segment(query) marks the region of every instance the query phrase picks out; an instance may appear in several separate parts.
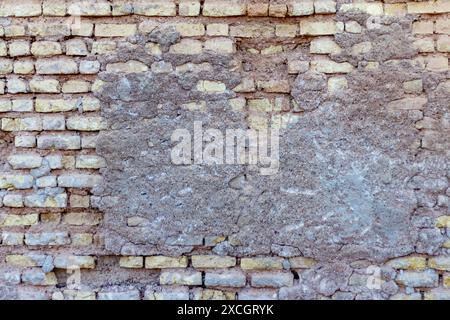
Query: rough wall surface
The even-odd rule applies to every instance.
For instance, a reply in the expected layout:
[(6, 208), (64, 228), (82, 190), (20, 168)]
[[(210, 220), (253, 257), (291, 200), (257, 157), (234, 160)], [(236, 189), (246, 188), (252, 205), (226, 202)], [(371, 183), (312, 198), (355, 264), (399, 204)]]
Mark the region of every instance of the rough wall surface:
[[(0, 1), (0, 157), (0, 299), (450, 299), (450, 167), (450, 76), (448, 66), (450, 47), (450, 2), (446, 0), (420, 1), (393, 0), (377, 1), (337, 0), (219, 1), (215, 0), (26, 1)], [(176, 165), (171, 162), (172, 133), (181, 127), (193, 131), (195, 121), (209, 129), (279, 129), (279, 168), (275, 174), (264, 176), (255, 164)]]

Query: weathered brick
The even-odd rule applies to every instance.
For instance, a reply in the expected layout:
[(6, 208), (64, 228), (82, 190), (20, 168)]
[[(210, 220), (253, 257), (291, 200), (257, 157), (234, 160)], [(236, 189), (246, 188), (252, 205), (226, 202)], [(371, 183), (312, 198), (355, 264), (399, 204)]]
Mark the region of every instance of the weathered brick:
[(35, 108), (36, 112), (49, 113), (60, 112), (64, 112), (77, 110), (78, 106), (78, 101), (76, 100), (53, 99), (40, 98), (37, 98), (35, 102)]
[(21, 215), (7, 214), (2, 223), (2, 225), (6, 227), (11, 226), (28, 226), (32, 225), (37, 224), (39, 219), (39, 215), (37, 214), (29, 214)]
[(179, 23), (174, 25), (176, 30), (179, 32), (182, 37), (186, 37), (203, 36), (205, 33), (205, 27), (203, 24), (199, 23), (194, 24), (192, 23)]
[(64, 93), (88, 93), (90, 90), (91, 86), (90, 82), (82, 80), (69, 80), (64, 83), (61, 90)]
[(273, 26), (259, 25), (253, 24), (251, 25), (236, 25), (230, 26), (230, 36), (234, 37), (251, 38), (267, 38), (275, 36), (275, 29)]
[(138, 61), (131, 60), (124, 63), (120, 63), (122, 62), (109, 64), (106, 67), (106, 71), (110, 72), (121, 73), (135, 73), (144, 72), (148, 71), (148, 67), (144, 64), (143, 63)]
[(51, 41), (37, 41), (32, 43), (31, 49), (31, 53), (36, 56), (49, 56), (58, 55), (62, 54), (62, 50), (61, 45), (59, 42)]
[(29, 82), (31, 92), (38, 93), (59, 93), (61, 90), (61, 88), (58, 80), (54, 79), (35, 79), (37, 78), (33, 79)]
[(7, 160), (9, 164), (14, 168), (12, 169), (28, 169), (37, 168), (41, 166), (42, 162), (42, 158), (40, 155), (36, 154), (14, 154), (9, 156)]
[(33, 186), (34, 178), (30, 175), (16, 174), (4, 173), (0, 173), (0, 189), (8, 189), (12, 188), (17, 189), (27, 189), (32, 187)]
[(78, 116), (75, 116), (67, 118), (66, 123), (67, 129), (71, 130), (86, 131), (97, 131), (101, 130), (106, 129), (107, 124), (105, 119), (101, 117), (90, 117), (84, 116), (86, 117)]
[(272, 287), (277, 288), (289, 286), (292, 286), (294, 277), (292, 273), (282, 272), (275, 273), (273, 272), (264, 272), (251, 275), (251, 285), (254, 287)]
[(7, 131), (42, 131), (42, 121), (40, 118), (36, 117), (27, 117), (23, 118), (5, 118), (1, 119), (2, 126), (2, 130)]
[(1, 241), (2, 245), (9, 246), (23, 245), (24, 235), (24, 233), (20, 232), (9, 232), (3, 231), (1, 237)]
[(353, 71), (354, 67), (350, 64), (346, 62), (340, 63), (335, 62), (330, 60), (317, 60), (311, 62), (311, 69), (320, 72), (328, 74), (337, 73), (348, 73)]
[(121, 257), (119, 263), (120, 267), (125, 268), (143, 268), (144, 264), (144, 258), (141, 256), (129, 256), (127, 257)]
[(329, 20), (331, 21), (313, 21), (305, 20), (300, 22), (300, 34), (303, 35), (309, 35), (313, 36), (322, 35), (333, 35), (337, 33), (338, 29), (338, 28), (335, 21)]
[(409, 98), (405, 98), (398, 100), (396, 100), (388, 104), (387, 108), (391, 110), (419, 110), (423, 109), (424, 105), (428, 102), (427, 98), (423, 97), (407, 97)]
[(76, 157), (76, 168), (83, 169), (97, 169), (105, 167), (106, 165), (105, 159), (102, 157), (94, 155), (81, 155)]
[(94, 269), (95, 267), (95, 259), (91, 256), (86, 256), (66, 255), (59, 255), (54, 258), (54, 265), (56, 268), (67, 269), (77, 268), (84, 269)]
[(75, 188), (92, 188), (99, 184), (102, 180), (102, 177), (100, 175), (90, 174), (63, 174), (58, 177), (58, 184), (60, 187)]
[(145, 1), (140, 0), (134, 3), (134, 13), (139, 15), (150, 16), (176, 16), (176, 7), (175, 3), (171, 0), (159, 0), (149, 3)]
[(229, 270), (231, 271), (215, 272), (207, 272), (205, 275), (205, 285), (209, 287), (244, 287), (246, 283), (246, 278), (245, 274), (239, 271)]
[(199, 1), (198, 0), (192, 1), (194, 0), (182, 0), (179, 4), (179, 15), (182, 16), (197, 16), (200, 14), (200, 10), (201, 6)]
[(57, 282), (56, 275), (52, 272), (48, 273), (44, 273), (41, 269), (28, 269), (30, 270), (25, 270), (22, 274), (22, 282), (26, 284), (34, 285), (53, 286), (57, 284)]
[(438, 257), (431, 257), (428, 262), (429, 267), (437, 270), (446, 271), (450, 271), (450, 257), (448, 256), (440, 256)]
[(384, 11), (383, 10), (383, 4), (380, 2), (376, 3), (356, 3), (342, 4), (340, 7), (339, 11), (342, 12), (348, 12), (354, 10), (361, 11), (368, 14), (373, 15), (383, 15)]
[(66, 42), (66, 55), (71, 56), (85, 56), (89, 54), (87, 46), (84, 40), (80, 39), (71, 39), (67, 41)]
[(25, 235), (25, 244), (30, 245), (65, 245), (71, 243), (67, 232), (53, 232), (33, 233), (27, 232)]
[(260, 16), (258, 17), (264, 16), (268, 16), (269, 8), (269, 3), (249, 3), (247, 9), (248, 15), (251, 16)]
[(78, 68), (77, 64), (74, 60), (67, 58), (59, 58), (57, 59), (38, 59), (35, 64), (36, 73), (41, 74), (74, 74), (78, 73)]
[(37, 141), (37, 147), (40, 149), (50, 149), (71, 150), (76, 150), (81, 148), (81, 141), (79, 135), (70, 135), (64, 134), (66, 135), (42, 135), (38, 136)]
[(61, 0), (44, 0), (42, 5), (43, 13), (44, 16), (65, 16), (67, 11), (67, 5), (65, 1)]
[(387, 262), (386, 264), (391, 267), (397, 269), (405, 269), (418, 270), (422, 270), (426, 268), (427, 266), (426, 258), (425, 257), (417, 256), (410, 256), (408, 257), (404, 257), (393, 259)]
[(14, 57), (29, 55), (30, 53), (30, 43), (27, 41), (15, 41), (9, 43), (8, 50), (9, 56)]
[(321, 13), (319, 14), (326, 13), (335, 13), (336, 11), (336, 1), (332, 0), (317, 0), (315, 1), (314, 2), (314, 7), (315, 13)]
[[(288, 15), (291, 16), (299, 16), (312, 15), (314, 12), (314, 1), (312, 0), (301, 0), (303, 1), (298, 1), (292, 2), (288, 4)], [(322, 6), (323, 9), (326, 6)]]
[(283, 260), (282, 258), (270, 257), (266, 257), (262, 258), (242, 258), (241, 261), (241, 268), (245, 270), (249, 270), (251, 269), (255, 270), (272, 269), (282, 269), (283, 267), (282, 262), (283, 264)]
[(98, 37), (127, 37), (136, 34), (137, 30), (137, 26), (134, 24), (115, 24), (109, 23), (107, 24), (95, 24), (95, 31), (94, 35)]
[(26, 60), (21, 60), (17, 61), (14, 61), (13, 68), (13, 72), (16, 74), (29, 74), (34, 73), (34, 64), (32, 61)]
[(222, 93), (226, 91), (226, 87), (224, 83), (216, 81), (202, 80), (200, 80), (197, 85), (197, 90), (202, 92), (211, 93)]
[(169, 52), (174, 54), (193, 55), (197, 54), (201, 54), (203, 50), (203, 46), (202, 42), (198, 40), (186, 39), (182, 39), (179, 43), (172, 45)]
[(32, 148), (36, 147), (36, 137), (34, 136), (22, 135), (18, 135), (20, 136), (15, 136), (14, 143), (14, 144), (16, 147), (25, 148)]
[(3, 198), (3, 206), (7, 207), (11, 207), (18, 208), (25, 206), (23, 204), (23, 196), (19, 194), (6, 194)]
[(208, 255), (200, 255), (196, 256), (192, 256), (192, 264), (194, 268), (225, 268), (234, 267), (236, 264), (236, 258), (232, 257)]
[(282, 17), (286, 17), (288, 9), (286, 4), (278, 3), (270, 3), (269, 6), (269, 16), (272, 17), (277, 17), (281, 18)]
[(94, 226), (99, 225), (102, 220), (102, 215), (97, 213), (87, 212), (70, 212), (63, 215), (63, 223), (68, 225), (77, 226)]
[(61, 37), (70, 36), (70, 26), (65, 23), (61, 23), (57, 22), (57, 23), (48, 22), (46, 23), (28, 23), (28, 33), (30, 36), (41, 37)]
[(446, 300), (446, 301), (450, 300), (450, 291), (449, 289), (435, 288), (437, 289), (433, 289), (424, 293), (424, 299), (427, 300)]
[(413, 287), (437, 287), (439, 278), (438, 274), (433, 270), (428, 270), (419, 272), (415, 271), (402, 271), (397, 275), (396, 282), (402, 285)]
[(103, 291), (98, 293), (98, 300), (140, 300), (140, 293), (138, 289), (134, 289), (126, 290), (126, 291), (122, 289), (121, 291), (117, 291), (111, 292)]
[(200, 272), (182, 271), (166, 271), (161, 273), (160, 278), (160, 285), (187, 285), (191, 286), (198, 285), (202, 285), (202, 276)]
[(293, 257), (295, 258), (290, 258), (289, 260), (291, 268), (296, 269), (306, 269), (313, 268), (317, 263), (318, 262), (311, 258), (301, 257)]
[(228, 1), (218, 0), (206, 0), (203, 6), (203, 10), (202, 12), (203, 16), (215, 17), (236, 16), (241, 16), (246, 14), (246, 4), (233, 0)]
[(145, 268), (150, 269), (154, 269), (177, 268), (186, 268), (188, 264), (188, 260), (186, 256), (181, 257), (177, 257), (157, 256), (151, 256), (145, 258)]
[(78, 1), (70, 4), (68, 8), (68, 14), (75, 16), (107, 16), (111, 15), (111, 7), (109, 2), (102, 0), (97, 2), (87, 1)]
[(26, 195), (24, 199), (24, 203), (25, 207), (38, 208), (63, 208), (67, 207), (67, 194), (50, 195), (39, 193), (35, 193), (37, 194), (32, 194)]

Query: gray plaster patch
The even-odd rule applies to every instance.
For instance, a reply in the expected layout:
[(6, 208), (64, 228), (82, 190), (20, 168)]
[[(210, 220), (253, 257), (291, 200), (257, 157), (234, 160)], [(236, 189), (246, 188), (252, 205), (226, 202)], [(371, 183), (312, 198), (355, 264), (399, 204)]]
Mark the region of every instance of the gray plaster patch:
[[(164, 52), (161, 59), (146, 55), (143, 50), (125, 51), (118, 55), (106, 58), (103, 63), (136, 59), (150, 66), (153, 62), (162, 59), (176, 67), (188, 62), (210, 64), (212, 70), (183, 73), (156, 74), (152, 72), (121, 74), (105, 73), (101, 75), (106, 84), (99, 96), (103, 102), (103, 112), (111, 128), (101, 133), (96, 151), (106, 158), (108, 166), (102, 171), (105, 181), (95, 192), (102, 197), (100, 208), (105, 212), (105, 229), (106, 248), (114, 253), (129, 254), (163, 254), (176, 255), (205, 244), (203, 239), (222, 235), (226, 239), (214, 248), (214, 252), (221, 254), (247, 255), (270, 254), (284, 247), (299, 254), (323, 261), (340, 260), (354, 261), (359, 260), (380, 261), (414, 252), (417, 244), (420, 250), (431, 254), (441, 240), (427, 240), (432, 235), (413, 222), (418, 214), (433, 216), (440, 214), (432, 205), (427, 212), (420, 203), (420, 197), (433, 199), (448, 186), (448, 156), (445, 152), (446, 137), (437, 148), (423, 149), (420, 144), (423, 135), (414, 125), (428, 111), (441, 117), (448, 116), (448, 90), (442, 87), (445, 77), (427, 72), (410, 60), (417, 52), (411, 46), (410, 33), (411, 21), (381, 18), (380, 27), (357, 34), (337, 35), (335, 40), (344, 50), (333, 58), (336, 62), (350, 62), (356, 69), (347, 75), (348, 89), (336, 95), (328, 94), (326, 76), (309, 72), (300, 75), (293, 81), (292, 98), (301, 108), (294, 110), (299, 122), (280, 132), (280, 172), (271, 176), (262, 176), (252, 166), (232, 165), (207, 165), (176, 166), (170, 162), (171, 135), (176, 128), (192, 129), (195, 121), (202, 121), (205, 127), (223, 130), (231, 128), (247, 129), (246, 113), (232, 110), (226, 101), (236, 95), (230, 90), (239, 83), (241, 76), (230, 58), (211, 54), (192, 56), (178, 56), (169, 54), (167, 44), (178, 40), (172, 33), (167, 41), (162, 33), (155, 33), (150, 40), (161, 42)], [(403, 82), (423, 78), (425, 105), (418, 108), (397, 108), (390, 103), (409, 97), (403, 90)], [(220, 94), (206, 94), (195, 90), (197, 82), (204, 79), (224, 82), (229, 90)], [(377, 49), (355, 56), (351, 47), (363, 41), (371, 41)], [(180, 106), (193, 101), (206, 101), (206, 111), (188, 111)], [(437, 187), (432, 183), (427, 184), (418, 178), (423, 174), (432, 177), (444, 177), (444, 186)], [(344, 21), (354, 19), (363, 24), (368, 16), (347, 14), (338, 18)], [(333, 292), (344, 289), (345, 278), (330, 283)], [(367, 61), (379, 62), (379, 69), (367, 69)], [(317, 284), (319, 292), (329, 293), (328, 284), (324, 289)], [(435, 162), (423, 163), (430, 156), (435, 157)]]

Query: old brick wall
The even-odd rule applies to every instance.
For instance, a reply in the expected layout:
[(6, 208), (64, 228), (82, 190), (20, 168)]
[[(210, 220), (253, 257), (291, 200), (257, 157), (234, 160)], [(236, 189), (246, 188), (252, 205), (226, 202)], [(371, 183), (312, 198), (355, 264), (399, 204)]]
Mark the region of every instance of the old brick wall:
[[(0, 0), (0, 299), (450, 299), (450, 167), (450, 77), (448, 63), (450, 48), (450, 0), (415, 1), (399, 0), (370, 1), (348, 0), (116, 0), (112, 1)], [(177, 127), (187, 126), (199, 119), (211, 128), (278, 128), (281, 133), (280, 173), (272, 177), (263, 177), (247, 166), (181, 167), (170, 164), (170, 133)]]

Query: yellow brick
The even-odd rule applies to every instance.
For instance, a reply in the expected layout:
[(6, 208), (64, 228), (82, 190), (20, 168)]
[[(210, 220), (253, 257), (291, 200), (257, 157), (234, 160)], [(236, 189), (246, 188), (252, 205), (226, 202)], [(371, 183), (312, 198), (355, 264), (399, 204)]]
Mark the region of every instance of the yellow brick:
[(37, 266), (35, 261), (29, 257), (24, 255), (7, 255), (6, 258), (6, 263), (9, 265), (17, 266), (22, 267), (33, 267)]
[(91, 86), (90, 82), (82, 80), (70, 80), (66, 82), (65, 82), (62, 87), (62, 92), (65, 93), (86, 93), (90, 91), (90, 86)]
[(270, 3), (269, 6), (269, 16), (274, 17), (284, 17), (287, 15), (288, 9), (286, 4), (282, 4)]
[(434, 26), (432, 21), (415, 21), (412, 26), (412, 30), (414, 34), (432, 34)]
[(331, 21), (312, 21), (304, 20), (300, 22), (300, 34), (303, 35), (333, 35), (337, 33), (338, 29), (336, 23), (336, 22), (329, 20)]
[(443, 35), (439, 36), (436, 42), (437, 50), (440, 52), (450, 52), (450, 37), (446, 35)]
[(67, 10), (65, 1), (61, 0), (44, 0), (43, 5), (43, 15), (46, 16), (65, 16)]
[(63, 54), (62, 53), (61, 45), (57, 42), (53, 41), (37, 41), (32, 44), (31, 49), (31, 53), (36, 56), (47, 56)]
[(449, 249), (450, 247), (450, 240), (446, 240), (443, 244), (442, 247), (445, 248)]
[(202, 24), (182, 23), (180, 23), (175, 25), (175, 29), (179, 32), (182, 37), (203, 36), (205, 33), (205, 26)]
[(450, 288), (450, 274), (448, 273), (447, 273), (443, 275), (443, 286), (446, 288)]
[(224, 83), (216, 81), (202, 80), (200, 80), (197, 85), (197, 90), (202, 92), (213, 93), (222, 93), (226, 91), (226, 87)]
[(198, 16), (200, 13), (200, 8), (201, 6), (199, 1), (198, 0), (192, 1), (194, 0), (182, 0), (179, 4), (179, 15), (182, 16)]
[(298, 25), (288, 24), (278, 24), (280, 25), (276, 25), (276, 30), (275, 32), (277, 37), (295, 37), (297, 34)]
[(313, 268), (317, 263), (317, 261), (311, 258), (299, 257), (293, 257), (295, 258), (290, 258), (289, 260), (291, 268), (296, 269), (304, 269)]
[(229, 27), (228, 24), (222, 23), (213, 23), (207, 25), (207, 30), (206, 32), (208, 36), (227, 36), (229, 31)]
[(203, 16), (217, 17), (232, 16), (240, 16), (246, 14), (246, 4), (240, 3), (239, 1), (233, 0), (223, 1), (225, 0), (206, 0), (203, 6)]
[(329, 74), (330, 73), (348, 73), (352, 71), (353, 71), (354, 67), (350, 64), (346, 62), (340, 63), (335, 62), (330, 60), (319, 60), (315, 61), (311, 61), (311, 69), (320, 72)]
[(437, 270), (446, 271), (450, 271), (450, 257), (446, 256), (439, 256), (437, 257), (430, 257), (428, 263), (429, 267)]
[(72, 213), (68, 213), (64, 214), (63, 219), (63, 223), (70, 225), (79, 226), (93, 226), (97, 225), (101, 222), (102, 218), (102, 215), (97, 213), (83, 212), (76, 212)]
[(175, 3), (171, 0), (160, 0), (149, 2), (145, 0), (139, 0), (134, 3), (134, 13), (139, 15), (150, 16), (176, 16), (176, 7)]
[(143, 63), (138, 61), (130, 60), (125, 63), (121, 62), (108, 64), (106, 67), (106, 71), (108, 72), (123, 73), (137, 73), (144, 72), (148, 71), (148, 67)]
[(340, 8), (339, 12), (347, 12), (352, 10), (356, 10), (364, 12), (371, 15), (383, 15), (383, 5), (380, 1), (379, 3), (359, 3), (343, 4)]
[(137, 26), (134, 24), (96, 24), (95, 27), (95, 36), (100, 37), (125, 37), (135, 35), (137, 30)]
[(264, 270), (275, 269), (279, 270), (283, 269), (283, 264), (282, 266), (283, 259), (281, 258), (271, 257), (268, 257), (264, 258), (242, 258), (241, 261), (241, 268), (245, 270)]
[(269, 6), (269, 4), (267, 3), (250, 3), (252, 4), (248, 4), (248, 9), (247, 7), (248, 15), (251, 16), (268, 16)]
[(121, 257), (119, 263), (120, 267), (127, 268), (143, 268), (144, 264), (144, 258), (140, 256), (130, 256), (128, 257)]
[(50, 99), (36, 98), (35, 107), (36, 112), (41, 112), (45, 113), (54, 112), (63, 112), (72, 111), (77, 109), (77, 100)]
[(87, 246), (92, 244), (93, 242), (93, 238), (92, 234), (86, 233), (76, 233), (78, 234), (73, 234), (71, 235), (72, 245), (75, 246)]
[(37, 224), (38, 222), (39, 215), (37, 214), (31, 214), (19, 215), (7, 214), (2, 224), (4, 226), (25, 226)]
[(422, 270), (426, 268), (427, 264), (426, 259), (425, 257), (417, 256), (411, 256), (407, 257), (402, 257), (393, 259), (387, 262), (386, 264), (391, 267), (395, 269), (410, 270)]
[(199, 255), (197, 256), (192, 256), (192, 264), (194, 268), (227, 268), (232, 267), (236, 265), (236, 258), (232, 257), (221, 256), (207, 255)]
[(450, 2), (447, 1), (449, 0), (428, 0), (430, 1), (416, 2), (409, 2), (407, 3), (407, 7), (408, 13), (413, 14), (427, 14), (441, 13), (450, 12)]
[(182, 39), (180, 42), (171, 46), (169, 52), (175, 54), (192, 55), (201, 54), (203, 49), (203, 46), (201, 41), (197, 40), (186, 39)]
[(390, 16), (401, 16), (406, 14), (407, 12), (407, 8), (405, 3), (395, 3), (393, 4), (385, 4), (385, 15)]
[(283, 52), (283, 46), (281, 45), (274, 45), (270, 46), (261, 50), (261, 54), (263, 55), (267, 55), (278, 54)]
[(268, 81), (259, 81), (258, 80), (257, 85), (259, 89), (269, 93), (289, 93), (290, 91), (290, 84), (288, 80), (270, 80)]
[(145, 258), (145, 268), (149, 269), (153, 269), (176, 268), (186, 268), (188, 264), (188, 260), (187, 257), (178, 257), (156, 256), (151, 256)]

